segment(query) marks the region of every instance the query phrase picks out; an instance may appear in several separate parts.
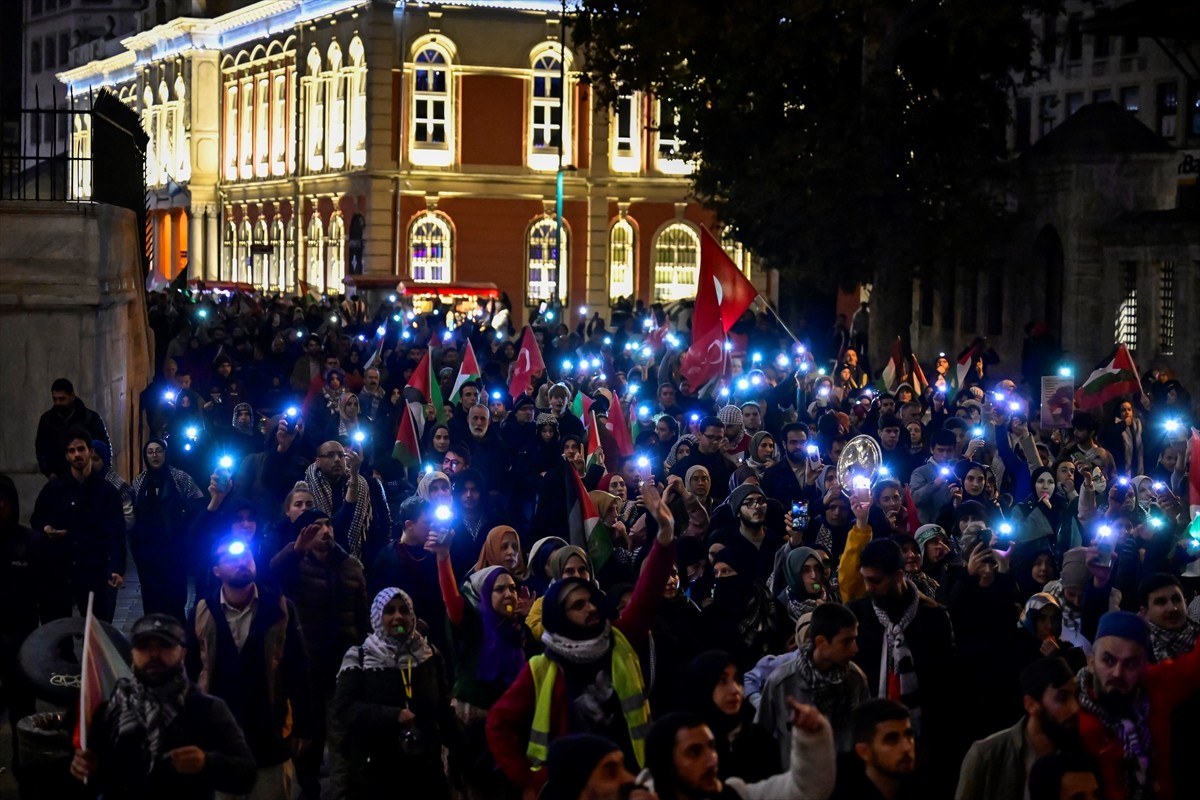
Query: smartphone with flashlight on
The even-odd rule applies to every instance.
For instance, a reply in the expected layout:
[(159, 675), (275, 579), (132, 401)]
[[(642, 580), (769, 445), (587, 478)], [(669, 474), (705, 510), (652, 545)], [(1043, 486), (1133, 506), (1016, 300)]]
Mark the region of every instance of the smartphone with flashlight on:
[(228, 492), (231, 487), (234, 464), (234, 460), (231, 456), (225, 455), (219, 458), (217, 464), (216, 473), (222, 492)]
[(431, 527), (436, 535), (438, 543), (443, 545), (448, 544), (453, 536), (453, 531), (451, 525), (453, 518), (453, 512), (450, 506), (446, 504), (439, 504), (434, 510), (434, 523)]

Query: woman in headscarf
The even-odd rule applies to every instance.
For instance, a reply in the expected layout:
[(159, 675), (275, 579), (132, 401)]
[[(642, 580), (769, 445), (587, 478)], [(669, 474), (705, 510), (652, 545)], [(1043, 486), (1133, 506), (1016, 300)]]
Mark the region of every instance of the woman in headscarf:
[(347, 391), (337, 401), (337, 416), (331, 421), (326, 433), (326, 440), (332, 440), (337, 439), (346, 442), (355, 442), (354, 434), (360, 432), (369, 438), (370, 432), (367, 426), (363, 424), (360, 414), (360, 402), (357, 395)]
[(421, 443), (422, 452), (426, 454), (425, 462), (433, 464), (437, 469), (441, 466), (443, 459), (451, 444), (451, 438), (448, 426), (442, 423), (437, 423), (428, 427)]
[(752, 668), (764, 655), (781, 652), (788, 636), (795, 629), (786, 614), (763, 583), (755, 578), (753, 564), (741, 547), (726, 546), (712, 557), (715, 577), (711, 603), (703, 609), (704, 645), (727, 652), (743, 672)]
[(694, 435), (689, 433), (683, 435), (675, 442), (665, 460), (663, 465), (666, 472), (670, 472), (676, 463), (685, 459), (691, 455), (698, 447), (698, 438)]
[[(546, 591), (557, 582), (570, 578), (578, 578), (598, 586), (590, 557), (583, 549), (577, 546), (569, 545), (564, 542), (564, 545), (556, 548), (546, 561), (546, 568), (550, 575), (550, 581), (547, 585)], [(544, 632), (542, 620), (544, 595), (534, 600), (527, 618), (527, 623), (531, 631), (540, 638)]]
[(167, 464), (167, 442), (153, 437), (143, 447), (144, 470), (133, 481), (135, 523), (129, 538), (132, 553), (140, 575), (144, 613), (166, 613), (183, 620), (187, 598), (187, 555), (188, 533), (194, 517), (202, 509), (204, 496), (188, 474)]
[(336, 718), (346, 733), (343, 740), (344, 756), (350, 761), (348, 797), (374, 799), (395, 794), (398, 776), (402, 776), (405, 793), (424, 798), (450, 798), (449, 786), (442, 766), (442, 747), (454, 734), (456, 723), (450, 703), (446, 668), (442, 656), (419, 631), (416, 611), (408, 594), (397, 588), (385, 588), (372, 601), (370, 616), (373, 632), (362, 645), (348, 650), (337, 676), (334, 704)]
[(801, 616), (814, 610), (819, 604), (827, 601), (833, 593), (827, 588), (823, 561), (815, 549), (801, 546), (790, 551), (784, 561), (784, 574), (786, 585), (777, 596), (777, 600), (786, 610), (793, 623), (798, 622)]
[(1046, 585), (1058, 577), (1052, 548), (1049, 543), (1043, 542), (1015, 545), (1010, 555), (1011, 561), (1011, 568), (1020, 592), (1020, 599), (1024, 601), (1035, 594), (1045, 591)]
[(475, 574), (494, 566), (504, 567), (521, 585), (530, 578), (530, 572), (521, 549), (519, 537), (515, 529), (506, 525), (500, 525), (492, 528), (488, 533), (474, 567)]
[(768, 431), (759, 431), (752, 436), (745, 460), (745, 464), (754, 469), (756, 475), (760, 478), (765, 470), (775, 464), (777, 459), (777, 449), (774, 437)]
[(550, 558), (558, 548), (569, 546), (563, 538), (550, 536), (539, 540), (530, 548), (528, 557), (529, 571), (529, 577), (526, 583), (527, 587), (538, 596), (542, 595), (554, 577), (551, 571)]
[(423, 474), (418, 483), (416, 492), (417, 496), (433, 502), (450, 503), (452, 498), (452, 491), (450, 479), (445, 473), (436, 470)]
[(717, 753), (718, 775), (723, 780), (736, 776), (750, 784), (764, 780), (780, 772), (780, 749), (770, 732), (754, 723), (755, 708), (745, 700), (742, 679), (743, 672), (729, 653), (711, 649), (696, 656), (689, 664), (684, 675), (682, 707), (699, 716), (712, 732)]
[(1050, 467), (1041, 466), (1033, 470), (1031, 477), (1034, 492), (1022, 502), (1014, 507), (1012, 523), (1014, 530), (1013, 543), (1030, 543), (1046, 539), (1050, 547), (1054, 547), (1059, 540), (1063, 524), (1070, 525), (1067, 512), (1068, 501), (1057, 489), (1055, 474)]
[(626, 530), (630, 529), (642, 511), (636, 503), (630, 500), (626, 480), (624, 476), (618, 473), (606, 473), (601, 479), (598, 485), (598, 490), (610, 493), (618, 498), (617, 513), (617, 519), (626, 525)]
[(711, 495), (712, 479), (708, 469), (702, 465), (697, 464), (691, 467), (686, 471), (684, 481), (686, 488), (702, 505), (707, 512), (711, 515), (716, 505)]

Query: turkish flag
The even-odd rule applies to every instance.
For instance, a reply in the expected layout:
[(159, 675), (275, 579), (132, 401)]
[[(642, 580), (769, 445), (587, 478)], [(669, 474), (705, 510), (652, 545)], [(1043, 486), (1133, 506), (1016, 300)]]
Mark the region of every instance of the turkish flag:
[[(714, 284), (716, 301), (718, 305), (723, 326), (723, 333), (729, 331), (750, 306), (758, 293), (752, 284), (722, 248), (719, 243), (706, 228), (702, 228), (701, 238), (700, 282), (704, 281), (705, 273), (709, 275), (709, 282)], [(696, 299), (699, 300), (699, 286)]]
[(532, 385), (533, 377), (537, 374), (545, 370), (545, 365), (536, 340), (530, 327), (525, 325), (521, 346), (516, 359), (513, 364), (510, 379), (509, 393), (514, 399), (523, 394)]
[(681, 373), (690, 383), (693, 391), (697, 391), (708, 382), (722, 373), (725, 363), (725, 333), (716, 282), (712, 277), (712, 260), (704, 258), (704, 247), (708, 239), (702, 234), (702, 256), (692, 320), (692, 343), (681, 360)]

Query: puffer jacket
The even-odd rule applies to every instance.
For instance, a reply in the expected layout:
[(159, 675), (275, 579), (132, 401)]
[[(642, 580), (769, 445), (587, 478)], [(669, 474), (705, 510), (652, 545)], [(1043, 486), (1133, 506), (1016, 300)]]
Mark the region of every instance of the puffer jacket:
[(351, 647), (361, 642), (371, 630), (365, 576), (362, 564), (336, 544), (324, 563), (312, 554), (296, 551), (294, 542), (289, 542), (270, 561), (270, 572), (286, 596), (295, 603), (310, 658), (310, 672), (315, 686), (320, 690), (332, 689), (344, 653)]

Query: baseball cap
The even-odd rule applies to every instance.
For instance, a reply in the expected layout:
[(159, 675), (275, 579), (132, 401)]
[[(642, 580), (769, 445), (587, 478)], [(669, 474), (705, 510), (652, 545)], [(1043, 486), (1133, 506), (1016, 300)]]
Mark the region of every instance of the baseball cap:
[(177, 619), (167, 614), (156, 613), (146, 615), (137, 620), (132, 629), (131, 635), (132, 645), (137, 648), (151, 639), (157, 639), (170, 646), (183, 645), (185, 636), (184, 629)]

